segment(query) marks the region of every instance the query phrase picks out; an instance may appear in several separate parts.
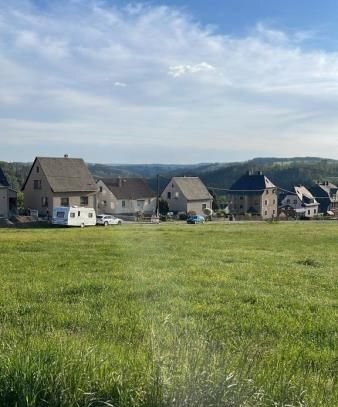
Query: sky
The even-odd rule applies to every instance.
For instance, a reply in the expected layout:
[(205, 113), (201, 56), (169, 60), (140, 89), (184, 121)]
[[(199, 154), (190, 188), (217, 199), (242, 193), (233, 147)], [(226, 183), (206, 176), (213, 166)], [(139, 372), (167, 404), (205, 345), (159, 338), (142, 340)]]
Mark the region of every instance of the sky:
[(331, 0), (184, 0), (133, 2), (118, 0), (0, 0), (0, 161), (32, 161), (35, 156), (61, 156), (82, 157), (88, 162), (113, 163), (185, 163), (238, 161), (258, 157), (320, 156), (338, 158), (338, 2)]

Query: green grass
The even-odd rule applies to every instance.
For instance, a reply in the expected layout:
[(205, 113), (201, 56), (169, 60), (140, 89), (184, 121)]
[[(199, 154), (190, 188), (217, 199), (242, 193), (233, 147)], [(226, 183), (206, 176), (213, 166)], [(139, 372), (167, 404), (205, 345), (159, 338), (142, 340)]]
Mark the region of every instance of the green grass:
[(21, 230), (0, 229), (0, 406), (52, 406), (179, 407), (296, 406), (329, 407), (338, 406), (337, 373), (338, 226), (334, 223), (239, 224), (126, 226), (107, 228)]

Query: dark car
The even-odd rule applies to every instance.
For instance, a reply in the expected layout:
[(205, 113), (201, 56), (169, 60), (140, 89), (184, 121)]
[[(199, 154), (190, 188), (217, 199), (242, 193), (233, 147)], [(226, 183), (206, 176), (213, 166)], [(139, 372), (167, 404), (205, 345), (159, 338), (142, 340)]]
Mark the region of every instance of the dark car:
[(194, 224), (203, 223), (205, 222), (205, 218), (202, 216), (198, 215), (195, 215), (188, 217), (187, 222), (189, 224)]

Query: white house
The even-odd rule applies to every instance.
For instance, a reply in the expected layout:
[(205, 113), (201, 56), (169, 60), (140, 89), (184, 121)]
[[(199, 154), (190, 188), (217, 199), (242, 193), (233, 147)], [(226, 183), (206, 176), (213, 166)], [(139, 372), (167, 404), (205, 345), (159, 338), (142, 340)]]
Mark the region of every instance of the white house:
[(139, 213), (146, 215), (151, 215), (155, 213), (156, 209), (156, 195), (150, 188), (144, 179), (140, 178), (125, 178), (119, 177), (117, 178), (102, 178), (97, 181), (97, 213), (103, 213), (121, 215), (135, 215)]
[(312, 218), (318, 215), (319, 209), (319, 203), (313, 196), (309, 190), (305, 186), (300, 185), (293, 188), (294, 192), (293, 194), (286, 194), (283, 198), (281, 202), (281, 208), (286, 207), (292, 208), (295, 212), (298, 217), (308, 218)]

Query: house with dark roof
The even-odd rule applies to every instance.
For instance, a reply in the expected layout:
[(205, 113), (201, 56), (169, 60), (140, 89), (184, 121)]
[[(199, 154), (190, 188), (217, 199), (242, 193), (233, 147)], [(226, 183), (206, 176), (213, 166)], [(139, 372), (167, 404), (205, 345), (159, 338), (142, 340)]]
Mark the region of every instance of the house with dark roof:
[(140, 178), (128, 178), (119, 177), (115, 178), (102, 178), (97, 181), (97, 212), (118, 215), (129, 215), (134, 216), (137, 214), (151, 215), (155, 213), (156, 209), (156, 195), (150, 188), (144, 179)]
[(16, 213), (17, 199), (17, 195), (16, 191), (11, 188), (9, 183), (4, 173), (0, 166), (0, 218), (4, 218), (8, 219), (12, 215)]
[(270, 219), (277, 216), (277, 187), (260, 171), (254, 173), (249, 171), (242, 176), (230, 187), (229, 194), (229, 205), (230, 213), (234, 215), (250, 215), (262, 219)]
[(79, 158), (70, 158), (66, 155), (63, 157), (36, 157), (32, 165), (28, 175), (22, 188), (24, 195), (24, 209), (37, 210), (40, 216), (51, 215), (54, 207), (65, 206), (78, 206), (95, 208), (96, 204), (96, 183), (83, 160)]
[(287, 210), (294, 209), (295, 216), (301, 218), (312, 218), (318, 215), (319, 209), (319, 203), (304, 185), (294, 186), (293, 190), (288, 193), (284, 194), (281, 200), (281, 204), (279, 206), (279, 212), (283, 209)]
[(334, 184), (328, 181), (324, 181), (322, 182), (318, 182), (314, 185), (309, 188), (310, 191), (319, 203), (319, 212), (325, 214), (331, 212), (336, 215), (338, 215), (338, 187)]
[(199, 215), (203, 215), (203, 210), (206, 208), (212, 208), (213, 198), (206, 187), (200, 179), (199, 177), (173, 177), (167, 185), (161, 195), (161, 198), (167, 201), (168, 203), (169, 210), (176, 213), (180, 212), (189, 213), (193, 212)]

